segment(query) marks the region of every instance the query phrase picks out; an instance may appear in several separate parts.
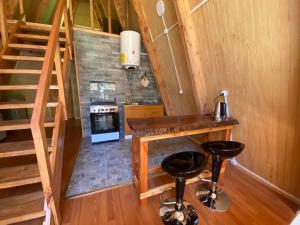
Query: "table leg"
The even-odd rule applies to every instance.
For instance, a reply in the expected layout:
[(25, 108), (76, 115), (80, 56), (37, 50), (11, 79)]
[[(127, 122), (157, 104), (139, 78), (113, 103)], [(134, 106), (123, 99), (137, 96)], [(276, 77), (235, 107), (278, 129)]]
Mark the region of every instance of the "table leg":
[[(148, 141), (143, 141), (145, 142), (140, 142), (140, 158), (139, 163), (139, 190), (140, 194), (145, 192), (148, 191)], [(140, 199), (140, 205), (143, 205), (147, 204), (147, 199)]]
[(205, 135), (203, 142), (209, 142), (211, 139), (211, 132), (209, 132), (203, 135)]
[(137, 179), (138, 177), (138, 166), (139, 158), (138, 160), (139, 144), (139, 138), (137, 136), (133, 136), (132, 139), (132, 152), (133, 150), (132, 154), (133, 158), (132, 164), (133, 168), (133, 179), (134, 177), (135, 175)]
[(230, 128), (231, 129), (227, 129), (226, 132), (226, 138), (225, 136), (226, 140), (226, 141), (230, 141), (231, 137), (231, 133), (232, 129)]

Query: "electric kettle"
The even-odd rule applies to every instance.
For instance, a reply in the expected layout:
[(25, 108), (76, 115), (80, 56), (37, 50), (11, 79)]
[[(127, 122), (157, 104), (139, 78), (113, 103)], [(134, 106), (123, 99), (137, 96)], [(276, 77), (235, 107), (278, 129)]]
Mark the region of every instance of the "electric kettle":
[(227, 118), (227, 105), (224, 94), (222, 93), (214, 99), (214, 110), (212, 114), (212, 116), (213, 120), (218, 121), (219, 121), (223, 120)]

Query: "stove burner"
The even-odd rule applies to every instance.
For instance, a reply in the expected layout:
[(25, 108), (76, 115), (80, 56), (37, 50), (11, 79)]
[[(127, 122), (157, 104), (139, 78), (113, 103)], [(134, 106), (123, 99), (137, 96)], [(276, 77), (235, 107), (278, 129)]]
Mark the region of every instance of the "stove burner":
[(110, 101), (104, 102), (106, 101), (97, 101), (95, 102), (91, 102), (91, 105), (98, 105), (102, 106), (105, 105), (109, 105), (116, 106), (117, 105), (116, 102)]
[(115, 102), (93, 102), (95, 103), (91, 103), (90, 108), (90, 113), (117, 113), (118, 111), (118, 107)]

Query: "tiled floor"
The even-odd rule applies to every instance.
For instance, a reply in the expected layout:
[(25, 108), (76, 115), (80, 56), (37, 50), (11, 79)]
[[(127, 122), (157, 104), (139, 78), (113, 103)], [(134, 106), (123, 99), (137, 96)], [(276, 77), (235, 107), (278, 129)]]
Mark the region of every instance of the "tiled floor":
[[(74, 196), (90, 192), (107, 188), (113, 186), (131, 182), (132, 174), (132, 158), (131, 141), (127, 140), (118, 142), (114, 142), (97, 144), (92, 145), (89, 139), (83, 139), (78, 157), (75, 166), (71, 179), (67, 193), (67, 197)], [(186, 138), (174, 138), (172, 139), (168, 139), (150, 142), (149, 145), (149, 167), (153, 167), (160, 164), (163, 158), (173, 153), (181, 151), (196, 150), (196, 151), (200, 149), (199, 145)]]

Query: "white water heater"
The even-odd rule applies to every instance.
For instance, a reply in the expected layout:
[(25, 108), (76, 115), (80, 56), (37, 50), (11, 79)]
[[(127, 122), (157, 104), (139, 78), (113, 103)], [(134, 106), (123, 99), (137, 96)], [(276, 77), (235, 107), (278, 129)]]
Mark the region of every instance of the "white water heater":
[(121, 65), (127, 69), (137, 69), (140, 65), (140, 59), (141, 39), (140, 34), (137, 32), (127, 30), (129, 31), (122, 31), (120, 34), (120, 57)]

